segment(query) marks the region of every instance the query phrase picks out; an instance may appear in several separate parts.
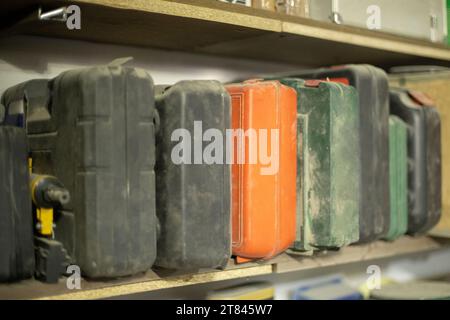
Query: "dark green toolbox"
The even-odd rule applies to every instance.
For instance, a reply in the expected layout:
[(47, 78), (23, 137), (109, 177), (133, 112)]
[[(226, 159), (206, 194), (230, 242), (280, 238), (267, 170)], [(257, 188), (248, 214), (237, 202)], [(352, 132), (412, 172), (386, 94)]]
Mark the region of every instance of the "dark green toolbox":
[(407, 199), (408, 195), (407, 180), (407, 127), (404, 121), (397, 116), (391, 115), (389, 119), (389, 132), (390, 184), (390, 223), (388, 232), (384, 239), (390, 241), (392, 241), (406, 233), (408, 225), (408, 212)]
[(389, 183), (389, 141), (388, 136), (389, 100), (388, 81), (386, 73), (382, 70), (370, 65), (346, 65), (312, 70), (302, 70), (288, 73), (292, 77), (307, 79), (320, 79), (343, 83), (355, 87), (359, 98), (359, 114), (360, 136), (361, 190), (359, 243), (367, 243), (384, 237), (388, 230), (390, 213), (389, 204), (389, 191), (387, 187)]
[(296, 89), (298, 100), (297, 110), (298, 114), (298, 147), (297, 196), (297, 234), (293, 249), (300, 251), (308, 251), (318, 249), (332, 249), (341, 247), (359, 240), (360, 177), (361, 171), (359, 158), (360, 150), (359, 117), (358, 98), (356, 90), (352, 87), (340, 83), (312, 80), (289, 79), (279, 79), (284, 84)]
[(442, 210), (441, 141), (440, 113), (434, 108), (434, 102), (423, 92), (398, 88), (390, 88), (390, 103), (391, 113), (401, 118), (408, 125), (408, 229), (407, 234), (416, 235), (424, 234), (431, 229), (439, 222)]

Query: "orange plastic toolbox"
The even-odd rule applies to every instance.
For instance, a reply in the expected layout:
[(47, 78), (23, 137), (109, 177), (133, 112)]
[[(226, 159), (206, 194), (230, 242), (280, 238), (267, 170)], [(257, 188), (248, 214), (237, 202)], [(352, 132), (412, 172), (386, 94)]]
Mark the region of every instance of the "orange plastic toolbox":
[(296, 139), (297, 125), (297, 117), (296, 90), (275, 81), (250, 80), (243, 83), (226, 86), (232, 98), (232, 134), (231, 139), (232, 149), (232, 249), (238, 263), (256, 259), (268, 259), (290, 247), (295, 238), (296, 214), (296, 197), (297, 143)]

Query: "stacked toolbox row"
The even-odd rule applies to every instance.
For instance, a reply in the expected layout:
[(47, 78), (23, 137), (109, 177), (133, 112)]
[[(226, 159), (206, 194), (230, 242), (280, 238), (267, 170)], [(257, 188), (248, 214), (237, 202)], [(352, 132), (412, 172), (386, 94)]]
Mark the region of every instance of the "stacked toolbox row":
[[(391, 94), (391, 112), (396, 115), (389, 130), (389, 98), (386, 74), (380, 70), (368, 65), (350, 66), (297, 73), (290, 77), (255, 80), (224, 86), (215, 81), (183, 81), (171, 86), (155, 86), (150, 76), (143, 70), (113, 64), (68, 71), (53, 79), (32, 80), (8, 89), (0, 100), (6, 108), (1, 121), (2, 172), (18, 172), (7, 180), (3, 179), (1, 249), (0, 280), (5, 281), (29, 277), (33, 272), (35, 259), (42, 279), (51, 279), (69, 263), (79, 265), (84, 275), (91, 278), (110, 278), (144, 272), (154, 265), (171, 269), (223, 268), (232, 254), (239, 262), (270, 258), (289, 248), (296, 251), (335, 249), (356, 242), (368, 242), (383, 238), (393, 240), (404, 233), (421, 234), (430, 229), (440, 216), (440, 140), (439, 115), (414, 93), (405, 93), (414, 102), (398, 99), (395, 89)], [(276, 155), (276, 170), (262, 162), (228, 162), (226, 152), (212, 151), (213, 142), (228, 146), (228, 129), (260, 132), (268, 129), (269, 145), (264, 146), (266, 154)], [(39, 205), (32, 191), (40, 186), (28, 185), (28, 170), (43, 181), (55, 181), (50, 189), (43, 189), (43, 197), (54, 199), (56, 194), (70, 193), (71, 201), (47, 201), (50, 205)], [(241, 152), (248, 157), (253, 152), (249, 143), (232, 144), (234, 157)], [(409, 208), (404, 211), (407, 195), (403, 169), (408, 168)], [(411, 109), (419, 109), (421, 126), (410, 119)], [(415, 185), (419, 178), (428, 185), (424, 190)], [(398, 152), (399, 156), (390, 160), (389, 152)], [(404, 150), (405, 138), (407, 142), (408, 162)], [(43, 232), (44, 223), (52, 232)], [(33, 209), (25, 206), (33, 201)], [(390, 144), (389, 134), (396, 142)]]

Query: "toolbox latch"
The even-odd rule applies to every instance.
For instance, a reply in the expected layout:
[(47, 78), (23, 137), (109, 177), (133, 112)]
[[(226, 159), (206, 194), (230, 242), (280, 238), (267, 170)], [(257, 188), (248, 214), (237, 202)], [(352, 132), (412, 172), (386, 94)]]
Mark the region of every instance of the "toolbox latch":
[(409, 89), (408, 94), (413, 101), (418, 104), (422, 106), (433, 106), (434, 104), (434, 102), (428, 95), (424, 93), (419, 91), (410, 90)]
[(322, 81), (323, 80), (316, 80), (312, 79), (314, 80), (306, 80), (304, 84), (305, 84), (306, 87), (319, 87), (319, 86)]

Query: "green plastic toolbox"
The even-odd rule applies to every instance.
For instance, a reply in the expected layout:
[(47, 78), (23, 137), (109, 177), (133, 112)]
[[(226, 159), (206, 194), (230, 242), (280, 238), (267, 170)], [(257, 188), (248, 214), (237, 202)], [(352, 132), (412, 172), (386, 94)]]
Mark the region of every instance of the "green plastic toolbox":
[(359, 141), (359, 113), (357, 91), (352, 87), (339, 83), (313, 80), (285, 79), (280, 79), (282, 83), (296, 89), (298, 98), (297, 111), (298, 127), (297, 186), (297, 234), (293, 249), (299, 251), (305, 251), (338, 248), (359, 241), (360, 176), (361, 172), (359, 157), (360, 150)]
[(361, 187), (359, 243), (368, 243), (382, 238), (387, 234), (390, 214), (389, 203), (389, 158), (389, 134), (388, 130), (389, 108), (389, 96), (387, 76), (383, 70), (370, 65), (347, 65), (309, 70), (301, 70), (290, 73), (291, 77), (306, 79), (318, 79), (334, 81), (355, 87), (359, 98), (360, 157), (361, 169)]
[(389, 119), (389, 154), (390, 164), (389, 168), (390, 172), (390, 223), (388, 232), (384, 240), (392, 241), (406, 233), (408, 220), (407, 194), (407, 126), (399, 117), (391, 115)]

